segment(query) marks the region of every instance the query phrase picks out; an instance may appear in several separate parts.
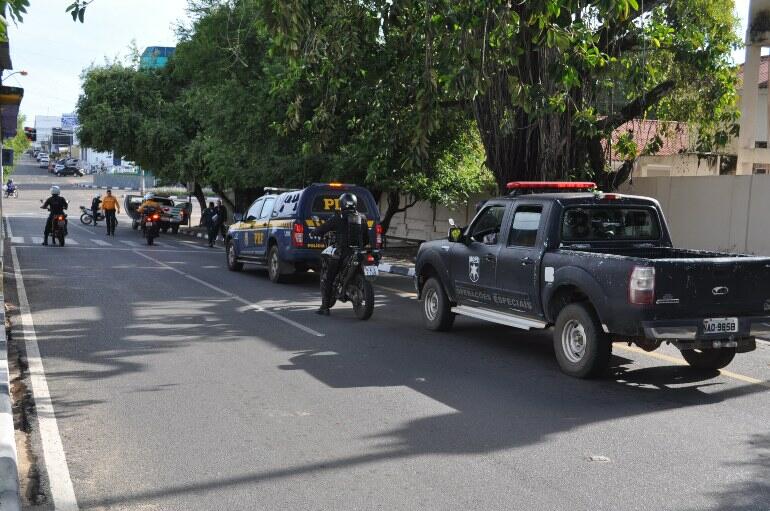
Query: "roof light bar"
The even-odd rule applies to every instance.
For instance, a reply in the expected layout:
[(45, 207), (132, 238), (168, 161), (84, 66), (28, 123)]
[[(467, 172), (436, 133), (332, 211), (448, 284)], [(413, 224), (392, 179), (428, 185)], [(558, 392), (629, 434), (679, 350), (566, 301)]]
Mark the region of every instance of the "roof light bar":
[(555, 181), (551, 182), (547, 181), (515, 181), (507, 183), (507, 190), (540, 190), (544, 189), (553, 190), (593, 190), (597, 188), (597, 185), (593, 182), (561, 182)]

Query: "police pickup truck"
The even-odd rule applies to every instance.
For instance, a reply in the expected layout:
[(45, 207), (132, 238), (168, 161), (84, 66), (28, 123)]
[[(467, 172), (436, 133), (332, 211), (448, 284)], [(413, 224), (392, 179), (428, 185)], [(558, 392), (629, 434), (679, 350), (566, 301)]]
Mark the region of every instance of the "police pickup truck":
[(557, 360), (564, 373), (583, 378), (601, 374), (609, 365), (612, 342), (631, 342), (650, 352), (665, 342), (677, 347), (691, 367), (714, 370), (727, 366), (736, 354), (755, 350), (755, 337), (770, 336), (770, 258), (725, 254), (674, 248), (660, 206), (654, 199), (597, 191), (593, 183), (509, 182), (510, 195), (487, 201), (467, 228), (459, 229), (450, 221), (449, 239), (423, 243), (416, 259), (415, 277), (426, 326), (432, 330), (449, 330), (457, 314), (528, 330), (553, 327), (553, 343)]

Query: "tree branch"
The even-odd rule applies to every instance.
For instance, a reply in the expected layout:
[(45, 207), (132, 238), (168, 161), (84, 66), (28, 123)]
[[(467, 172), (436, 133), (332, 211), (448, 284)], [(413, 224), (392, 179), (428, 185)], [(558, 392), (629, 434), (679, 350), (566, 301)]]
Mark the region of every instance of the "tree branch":
[(638, 97), (634, 100), (626, 105), (618, 112), (598, 121), (597, 126), (599, 130), (605, 132), (612, 131), (626, 122), (640, 116), (651, 106), (656, 104), (665, 96), (673, 90), (676, 84), (675, 80), (668, 80), (659, 84), (642, 96)]

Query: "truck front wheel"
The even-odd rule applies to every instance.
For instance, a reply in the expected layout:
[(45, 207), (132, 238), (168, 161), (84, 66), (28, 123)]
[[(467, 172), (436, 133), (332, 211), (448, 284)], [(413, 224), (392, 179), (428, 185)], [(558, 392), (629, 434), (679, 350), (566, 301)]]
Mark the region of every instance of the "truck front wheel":
[(429, 330), (438, 331), (446, 331), (451, 329), (455, 318), (455, 314), (451, 312), (451, 305), (442, 285), (437, 278), (431, 277), (424, 286), (422, 294), (423, 296), (423, 312), (425, 325)]
[(722, 369), (731, 363), (736, 353), (735, 348), (715, 348), (704, 350), (685, 349), (681, 350), (682, 355), (691, 367), (699, 369), (710, 370)]
[(611, 355), (611, 343), (608, 336), (604, 333), (594, 312), (586, 305), (579, 303), (575, 303), (565, 306), (558, 316), (554, 329), (553, 343), (557, 361), (562, 371), (568, 375), (580, 378), (587, 378), (599, 375), (607, 370)]

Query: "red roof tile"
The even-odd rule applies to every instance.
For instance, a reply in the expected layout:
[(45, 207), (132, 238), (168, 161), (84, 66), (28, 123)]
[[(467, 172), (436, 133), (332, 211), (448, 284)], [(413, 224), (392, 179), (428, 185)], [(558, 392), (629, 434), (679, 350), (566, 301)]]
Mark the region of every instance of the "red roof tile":
[[(690, 133), (688, 125), (682, 122), (672, 122), (636, 119), (623, 124), (613, 132), (612, 137), (613, 150), (620, 137), (626, 133), (630, 133), (639, 153), (645, 150), (646, 146), (657, 136), (661, 138), (663, 143), (659, 150), (653, 154), (663, 156), (679, 154), (690, 151)], [(616, 159), (613, 154), (612, 160)]]
[[(760, 65), (759, 69), (758, 88), (767, 88), (768, 84), (768, 65), (770, 62), (770, 55), (766, 55), (761, 57)], [(744, 64), (740, 64), (738, 68), (738, 76), (740, 81), (743, 82), (743, 76)]]

